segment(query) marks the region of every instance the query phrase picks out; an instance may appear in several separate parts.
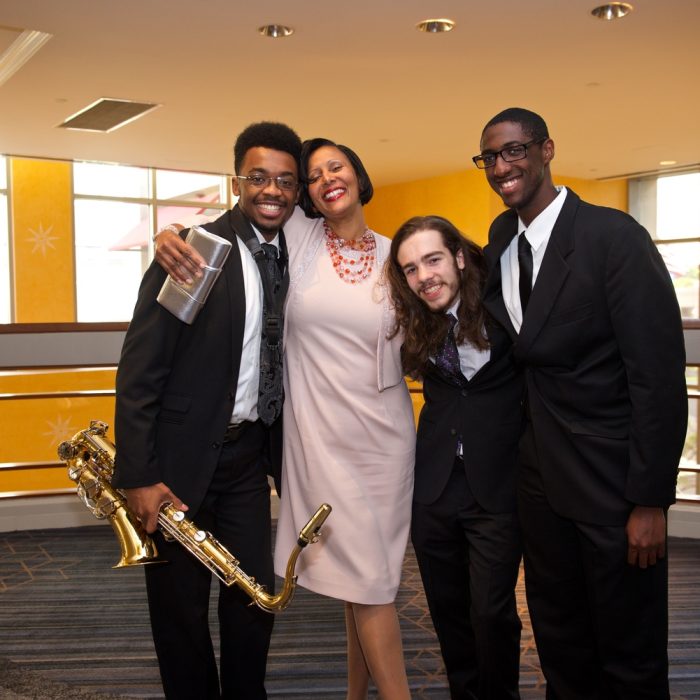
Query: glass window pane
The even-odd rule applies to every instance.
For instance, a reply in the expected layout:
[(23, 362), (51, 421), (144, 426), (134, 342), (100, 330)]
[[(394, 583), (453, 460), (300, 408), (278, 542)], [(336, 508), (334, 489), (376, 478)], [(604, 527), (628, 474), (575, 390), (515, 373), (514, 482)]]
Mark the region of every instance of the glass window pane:
[(680, 469), (677, 486), (677, 493), (680, 497), (691, 495), (700, 495), (700, 474), (692, 471), (683, 471), (683, 468), (698, 468), (698, 434), (700, 430), (698, 408), (699, 376), (698, 366), (687, 366), (686, 371), (686, 379), (689, 396), (688, 429), (680, 464)]
[(178, 223), (186, 227), (194, 225), (199, 225), (216, 219), (222, 215), (223, 211), (209, 208), (200, 208), (177, 206), (161, 206), (157, 208), (157, 228), (160, 229), (164, 226), (173, 223)]
[(0, 156), (0, 189), (7, 189), (7, 162), (5, 156)]
[(227, 178), (217, 175), (160, 170), (156, 170), (156, 190), (155, 197), (159, 200), (170, 199), (190, 202), (195, 201), (201, 201), (205, 203), (218, 203), (226, 199), (222, 196)]
[(149, 262), (148, 244), (150, 228), (150, 207), (146, 205), (107, 201), (75, 200), (75, 211), (77, 316), (79, 322), (127, 321), (131, 319), (141, 278)]
[(149, 196), (149, 188), (148, 169), (99, 163), (86, 163), (76, 162), (73, 167), (74, 189), (74, 194), (98, 195), (139, 198), (145, 198)]
[[(11, 317), (10, 272), (9, 247), (8, 213), (7, 208), (7, 197), (5, 193), (0, 193), (0, 281), (0, 314), (0, 323), (10, 323), (12, 319)], [(4, 169), (4, 162), (1, 167)]]
[(656, 237), (660, 239), (700, 237), (700, 219), (696, 214), (697, 203), (700, 198), (700, 173), (692, 173), (675, 176), (662, 177), (657, 180), (657, 218)]
[(700, 292), (698, 271), (700, 266), (700, 243), (690, 243), (659, 244), (658, 248), (669, 270), (681, 309), (682, 317), (687, 318), (698, 318), (700, 314)]

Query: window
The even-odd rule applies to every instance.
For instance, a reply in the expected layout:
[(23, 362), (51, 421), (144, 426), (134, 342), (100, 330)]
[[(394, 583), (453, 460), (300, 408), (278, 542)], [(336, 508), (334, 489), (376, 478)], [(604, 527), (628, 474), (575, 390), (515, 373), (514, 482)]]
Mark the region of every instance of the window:
[[(696, 172), (630, 181), (630, 213), (647, 228), (655, 241), (671, 275), (683, 317), (687, 319), (698, 319), (700, 315), (700, 222), (695, 211), (696, 203), (700, 198), (700, 173)], [(686, 373), (689, 401), (688, 411), (689, 415), (685, 444), (679, 467), (677, 494), (680, 499), (700, 501), (700, 468), (698, 464), (698, 439), (700, 435), (700, 414), (698, 410), (700, 398), (700, 367), (693, 355), (697, 344), (691, 336), (699, 331), (688, 329), (686, 333), (686, 344), (689, 355)]]
[(0, 270), (8, 271), (8, 274), (0, 275), (0, 323), (10, 323), (12, 319), (11, 312), (11, 282), (9, 252), (9, 230), (8, 207), (8, 178), (7, 173), (8, 165), (7, 160), (4, 156), (0, 156)]
[(630, 212), (652, 235), (670, 272), (684, 318), (700, 318), (700, 286), (698, 273), (700, 266), (700, 221), (695, 210), (700, 197), (700, 173), (688, 173), (630, 182)]
[(76, 262), (77, 321), (82, 322), (128, 321), (131, 317), (141, 279), (152, 258), (152, 238), (154, 231), (168, 223), (177, 222), (187, 226), (204, 223), (218, 217), (228, 207), (226, 177), (220, 175), (180, 172), (95, 163), (75, 162), (73, 166)]
[(683, 453), (681, 458), (677, 489), (678, 498), (683, 498), (700, 501), (700, 467), (698, 463), (698, 436), (700, 432), (700, 415), (698, 411), (698, 403), (700, 399), (700, 368), (696, 365), (686, 367), (686, 379), (688, 388), (689, 402), (688, 428)]

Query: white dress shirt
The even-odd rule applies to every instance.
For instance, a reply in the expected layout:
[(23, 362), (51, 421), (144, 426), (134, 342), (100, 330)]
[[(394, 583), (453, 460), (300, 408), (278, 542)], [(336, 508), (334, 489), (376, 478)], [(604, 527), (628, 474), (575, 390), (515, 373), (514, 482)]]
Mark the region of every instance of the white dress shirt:
[[(230, 423), (235, 424), (245, 421), (254, 421), (258, 419), (257, 409), (259, 389), (260, 361), (260, 348), (262, 332), (263, 296), (262, 282), (257, 264), (243, 241), (237, 235), (236, 238), (241, 258), (245, 299), (245, 320), (243, 341), (235, 402)], [(259, 231), (253, 226), (254, 231), (260, 243), (267, 242)], [(279, 233), (270, 243), (279, 248)]]
[(519, 286), (518, 237), (523, 231), (532, 249), (533, 265), (533, 276), (532, 283), (534, 287), (551, 234), (553, 228), (564, 204), (567, 192), (566, 187), (556, 187), (559, 193), (551, 203), (527, 226), (518, 218), (518, 232), (500, 258), (503, 300), (516, 332), (520, 331), (523, 316), (520, 299)]
[[(467, 380), (471, 380), (474, 375), (490, 360), (490, 347), (484, 350), (480, 350), (467, 341), (457, 346), (461, 371)], [(459, 298), (446, 313), (451, 313), (458, 319), (458, 310), (461, 303)], [(456, 336), (459, 326), (457, 322), (454, 331)]]

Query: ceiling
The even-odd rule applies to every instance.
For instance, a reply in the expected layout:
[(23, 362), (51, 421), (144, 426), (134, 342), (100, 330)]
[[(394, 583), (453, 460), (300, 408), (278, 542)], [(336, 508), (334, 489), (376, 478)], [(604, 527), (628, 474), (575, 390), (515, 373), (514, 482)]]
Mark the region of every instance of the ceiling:
[[(250, 122), (266, 119), (285, 121), (303, 137), (324, 136), (352, 146), (362, 157), (376, 184), (388, 184), (473, 168), (469, 157), (478, 152), (482, 125), (502, 108), (521, 105), (544, 115), (556, 146), (555, 173), (586, 178), (605, 178), (658, 170), (660, 161), (675, 160), (678, 167), (700, 163), (700, 2), (696, 0), (631, 0), (636, 9), (624, 19), (607, 23), (590, 16), (596, 0), (356, 0), (332, 4), (299, 0), (225, 0), (2, 0), (0, 11), (0, 53), (23, 28), (50, 33), (52, 38), (0, 87), (0, 154), (94, 160), (199, 171), (232, 172), (231, 146), (238, 132)], [(161, 107), (109, 134), (60, 130), (57, 125), (102, 96), (158, 103)], [(416, 22), (431, 17), (450, 17), (457, 27), (446, 35), (424, 34), (415, 29)], [(291, 37), (276, 40), (260, 36), (256, 28), (267, 23), (288, 24), (296, 30)]]

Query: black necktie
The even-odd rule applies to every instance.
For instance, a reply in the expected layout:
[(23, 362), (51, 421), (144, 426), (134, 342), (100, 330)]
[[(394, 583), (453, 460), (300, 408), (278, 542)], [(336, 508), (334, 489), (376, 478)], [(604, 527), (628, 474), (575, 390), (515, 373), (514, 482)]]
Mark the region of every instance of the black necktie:
[(456, 316), (448, 312), (447, 316), (449, 324), (447, 334), (443, 343), (436, 355), (435, 362), (437, 367), (447, 376), (461, 384), (464, 383), (464, 377), (461, 370), (458, 351), (454, 334), (454, 328), (457, 322)]
[(519, 275), (519, 290), (522, 313), (524, 315), (530, 296), (532, 288), (533, 266), (532, 249), (524, 233), (521, 233), (518, 238), (518, 258), (520, 274)]
[[(277, 344), (270, 344), (267, 325), (269, 310), (264, 303), (263, 312), (263, 325), (261, 343), (259, 392), (258, 405), (258, 414), (264, 425), (271, 425), (280, 414), (283, 401), (282, 372), (282, 347), (280, 338)], [(283, 274), (278, 264), (278, 250), (276, 246), (266, 243), (261, 244), (266, 259), (264, 268), (270, 282), (274, 295), (278, 293)], [(261, 266), (261, 275), (263, 270)]]
[(275, 245), (267, 243), (261, 243), (261, 246), (266, 256), (267, 270), (270, 279), (274, 284), (274, 292), (277, 293), (281, 278), (281, 271), (278, 262), (278, 250)]

